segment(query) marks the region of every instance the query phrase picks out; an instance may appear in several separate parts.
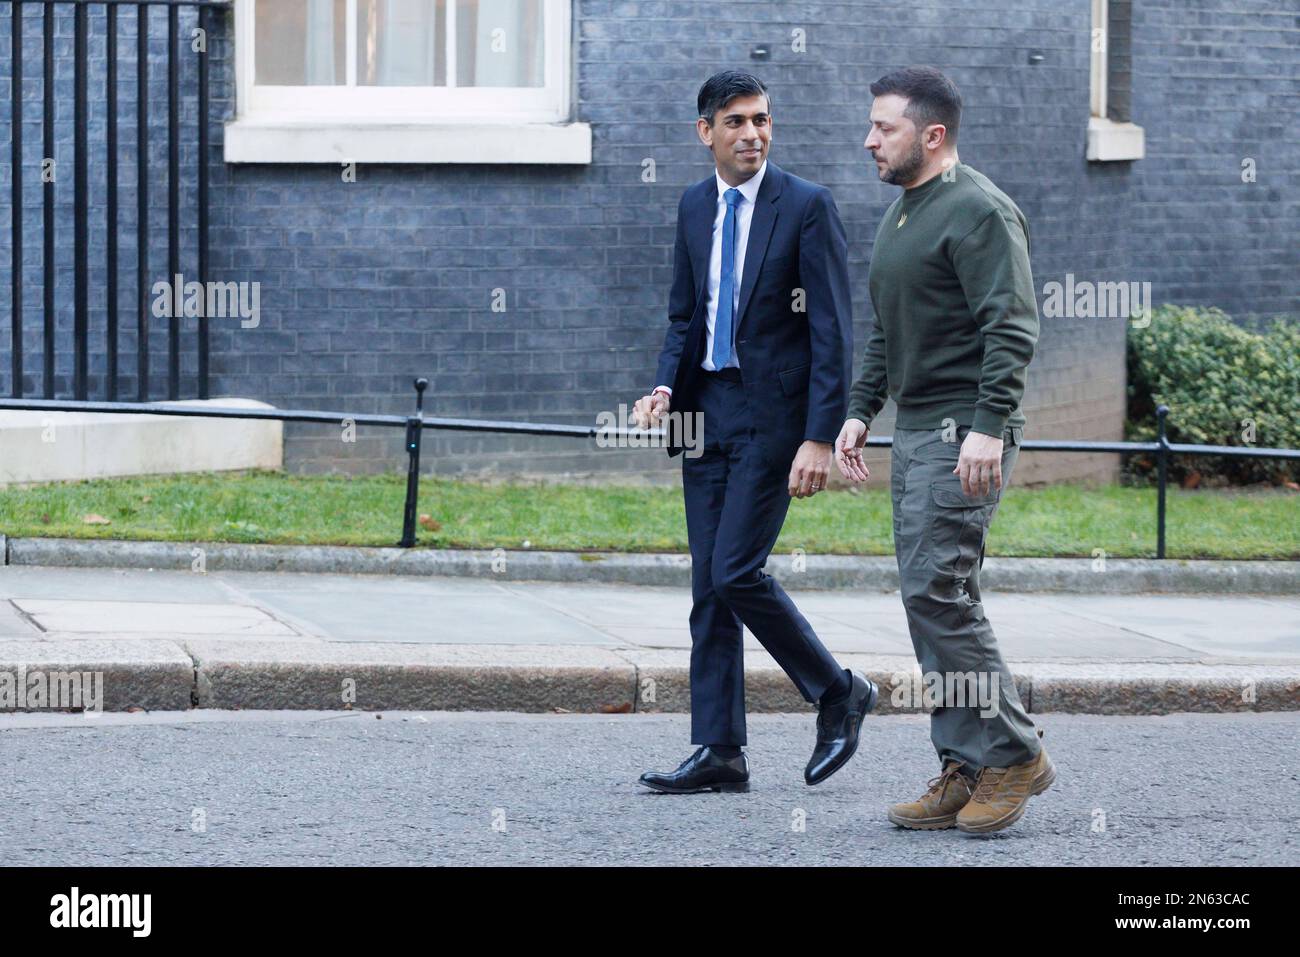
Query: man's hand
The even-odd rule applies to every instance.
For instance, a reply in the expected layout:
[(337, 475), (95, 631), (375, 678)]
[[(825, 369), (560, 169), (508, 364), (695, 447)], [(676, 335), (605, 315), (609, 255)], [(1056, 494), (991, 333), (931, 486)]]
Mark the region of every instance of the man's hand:
[(832, 447), (829, 443), (806, 440), (800, 446), (793, 462), (788, 481), (789, 494), (796, 498), (810, 497), (825, 488), (829, 472)]
[(960, 476), (963, 492), (967, 495), (977, 494), (986, 495), (990, 490), (990, 482), (993, 489), (1002, 489), (1001, 459), (1003, 448), (1003, 439), (971, 431), (967, 435), (961, 446), (958, 465), (952, 471)]
[(634, 419), (638, 427), (644, 430), (648, 430), (657, 425), (660, 417), (669, 411), (670, 399), (664, 392), (655, 392), (636, 401), (633, 410)]
[(864, 482), (871, 476), (861, 453), (868, 436), (867, 426), (858, 418), (849, 418), (845, 422), (835, 444), (835, 457), (838, 468), (847, 479), (854, 482)]

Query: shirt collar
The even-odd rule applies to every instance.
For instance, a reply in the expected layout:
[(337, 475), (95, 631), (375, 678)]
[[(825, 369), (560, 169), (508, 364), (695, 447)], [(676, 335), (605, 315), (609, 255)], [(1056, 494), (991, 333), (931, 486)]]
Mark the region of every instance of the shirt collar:
[[(751, 204), (755, 203), (767, 166), (767, 160), (765, 159), (759, 170), (748, 180), (736, 188), (740, 191), (744, 200)], [(731, 188), (714, 169), (718, 192), (718, 202), (725, 202), (724, 195), (727, 189)]]

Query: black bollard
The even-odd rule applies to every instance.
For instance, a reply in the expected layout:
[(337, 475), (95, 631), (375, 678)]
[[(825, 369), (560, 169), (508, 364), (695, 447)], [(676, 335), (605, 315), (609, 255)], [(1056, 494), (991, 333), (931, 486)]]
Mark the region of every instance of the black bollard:
[(418, 495), (420, 450), (422, 433), (423, 405), (424, 392), (428, 385), (428, 379), (420, 377), (413, 382), (416, 392), (416, 413), (408, 418), (406, 424), (405, 438), (408, 455), (408, 472), (402, 538), (397, 547), (409, 548), (414, 546), (416, 539), (416, 515)]
[(1158, 473), (1157, 559), (1164, 559), (1166, 547), (1166, 506), (1167, 464), (1169, 445), (1166, 432), (1166, 418), (1169, 411), (1168, 407), (1162, 404), (1156, 410), (1158, 425), (1158, 440), (1159, 448), (1157, 453)]

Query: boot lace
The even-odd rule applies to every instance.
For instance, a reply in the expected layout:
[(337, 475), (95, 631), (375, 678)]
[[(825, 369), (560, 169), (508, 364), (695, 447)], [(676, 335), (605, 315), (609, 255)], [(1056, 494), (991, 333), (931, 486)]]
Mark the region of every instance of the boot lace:
[(976, 802), (983, 802), (992, 796), (994, 789), (998, 786), (1009, 769), (985, 767), (980, 773), (975, 791), (972, 800)]
[(938, 792), (941, 801), (946, 794), (947, 787), (959, 778), (960, 768), (964, 766), (964, 762), (956, 762), (948, 765), (939, 776), (930, 780), (927, 784), (926, 796)]

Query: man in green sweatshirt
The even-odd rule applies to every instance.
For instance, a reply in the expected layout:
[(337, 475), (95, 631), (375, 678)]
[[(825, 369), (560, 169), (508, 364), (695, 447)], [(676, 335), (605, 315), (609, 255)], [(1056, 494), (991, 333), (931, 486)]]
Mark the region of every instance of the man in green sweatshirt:
[(981, 604), (978, 577), (987, 531), (1016, 459), (1025, 421), (1019, 407), (1039, 328), (1028, 250), (1028, 226), (1019, 208), (986, 177), (958, 160), (956, 146), (962, 101), (954, 84), (938, 70), (911, 66), (872, 83), (871, 130), (866, 142), (881, 180), (904, 187), (877, 229), (868, 282), (876, 316), (835, 451), (838, 468), (852, 482), (870, 477), (861, 455), (870, 424), (890, 396), (897, 406), (891, 461), (893, 519), (901, 592), (927, 698), (934, 705), (930, 733), (942, 770), (919, 799), (891, 806), (887, 817), (897, 825), (917, 829), (957, 828), (974, 834), (1000, 830), (1022, 817), (1028, 797), (1050, 787), (1056, 773), (1022, 704)]

